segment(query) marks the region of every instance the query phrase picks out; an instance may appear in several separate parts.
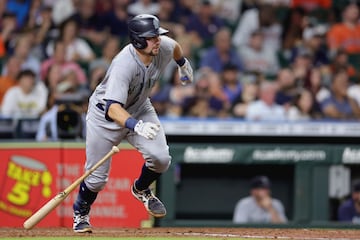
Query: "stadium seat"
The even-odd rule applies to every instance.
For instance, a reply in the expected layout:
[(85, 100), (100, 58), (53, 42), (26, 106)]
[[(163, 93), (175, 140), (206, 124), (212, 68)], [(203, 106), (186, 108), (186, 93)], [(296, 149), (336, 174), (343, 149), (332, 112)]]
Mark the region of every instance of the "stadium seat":
[(36, 134), (38, 129), (39, 123), (40, 122), (39, 118), (26, 118), (22, 119), (19, 119), (17, 123), (15, 136), (16, 138), (25, 139), (35, 139)]
[(15, 137), (15, 124), (12, 118), (0, 118), (0, 139), (10, 139)]

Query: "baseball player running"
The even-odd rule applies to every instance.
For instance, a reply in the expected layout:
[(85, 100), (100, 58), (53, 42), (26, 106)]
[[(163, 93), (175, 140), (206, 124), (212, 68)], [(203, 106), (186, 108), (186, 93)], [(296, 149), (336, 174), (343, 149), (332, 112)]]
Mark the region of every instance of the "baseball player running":
[[(124, 138), (141, 153), (145, 161), (138, 179), (133, 183), (131, 191), (135, 198), (142, 201), (147, 211), (155, 217), (162, 217), (166, 215), (166, 209), (162, 202), (153, 194), (149, 187), (160, 175), (168, 169), (171, 159), (164, 132), (157, 115), (149, 99), (151, 89), (159, 78), (170, 61), (174, 59), (178, 65), (180, 77), (184, 84), (193, 82), (193, 70), (188, 60), (183, 55), (181, 46), (174, 40), (164, 35), (169, 31), (159, 26), (159, 20), (153, 15), (143, 14), (134, 17), (128, 23), (128, 30), (131, 43), (122, 49), (114, 58), (103, 80), (98, 86), (90, 98), (87, 116), (86, 158), (85, 169), (89, 169), (111, 149), (113, 145), (118, 145)], [(81, 183), (78, 196), (73, 205), (74, 217), (73, 230), (80, 233), (91, 232), (91, 228), (89, 216), (90, 209), (98, 194), (104, 187), (108, 180), (111, 161), (110, 160), (102, 165)]]

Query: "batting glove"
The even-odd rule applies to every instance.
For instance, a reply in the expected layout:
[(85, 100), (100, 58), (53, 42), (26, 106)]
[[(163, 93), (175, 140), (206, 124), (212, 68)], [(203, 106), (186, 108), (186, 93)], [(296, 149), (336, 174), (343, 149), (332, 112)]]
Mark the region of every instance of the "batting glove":
[(158, 125), (151, 122), (144, 122), (141, 120), (140, 119), (136, 125), (135, 124), (134, 130), (137, 134), (146, 138), (147, 139), (151, 140), (155, 138), (157, 134), (160, 129)]
[(193, 81), (193, 70), (191, 66), (189, 61), (185, 58), (185, 63), (181, 66), (178, 67), (178, 70), (180, 78), (182, 85), (186, 85), (186, 84), (194, 82)]

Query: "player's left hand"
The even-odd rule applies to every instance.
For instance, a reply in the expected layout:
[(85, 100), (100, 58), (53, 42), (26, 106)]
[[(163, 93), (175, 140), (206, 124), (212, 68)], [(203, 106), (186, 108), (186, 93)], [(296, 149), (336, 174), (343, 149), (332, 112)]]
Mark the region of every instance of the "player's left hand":
[(135, 124), (134, 130), (137, 134), (142, 136), (146, 138), (147, 139), (151, 140), (155, 138), (157, 134), (160, 129), (158, 125), (154, 123), (150, 122), (144, 122), (141, 120), (140, 119), (136, 125)]
[(180, 67), (179, 65), (178, 69), (180, 78), (182, 85), (186, 85), (186, 84), (194, 82), (193, 81), (193, 70), (191, 66), (189, 61), (185, 58), (185, 63)]

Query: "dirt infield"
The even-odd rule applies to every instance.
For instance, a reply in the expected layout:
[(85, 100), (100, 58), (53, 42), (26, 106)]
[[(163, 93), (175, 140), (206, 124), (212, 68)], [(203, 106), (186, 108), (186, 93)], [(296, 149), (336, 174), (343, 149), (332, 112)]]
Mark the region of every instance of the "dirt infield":
[[(141, 229), (135, 228), (95, 228), (91, 236), (97, 237), (115, 237), (119, 238), (124, 237), (203, 237), (227, 239), (235, 238), (256, 238), (279, 239), (325, 240), (326, 239), (342, 240), (353, 239), (360, 239), (360, 230), (326, 229), (274, 229), (252, 228), (145, 228)], [(80, 235), (73, 233), (71, 229), (65, 228), (35, 228), (31, 230), (25, 230), (21, 228), (0, 228), (0, 237), (44, 237), (51, 236), (53, 237), (76, 236)]]

